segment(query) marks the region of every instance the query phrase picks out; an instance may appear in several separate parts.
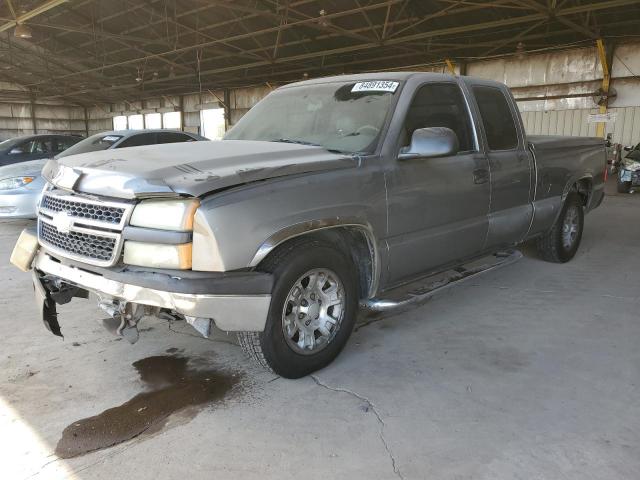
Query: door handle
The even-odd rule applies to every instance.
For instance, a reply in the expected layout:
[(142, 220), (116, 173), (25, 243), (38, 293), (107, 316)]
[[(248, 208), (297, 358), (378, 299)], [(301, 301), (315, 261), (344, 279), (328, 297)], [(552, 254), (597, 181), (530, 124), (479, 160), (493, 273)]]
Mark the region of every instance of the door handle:
[(483, 184), (488, 182), (489, 180), (489, 173), (487, 169), (477, 169), (473, 171), (474, 184)]

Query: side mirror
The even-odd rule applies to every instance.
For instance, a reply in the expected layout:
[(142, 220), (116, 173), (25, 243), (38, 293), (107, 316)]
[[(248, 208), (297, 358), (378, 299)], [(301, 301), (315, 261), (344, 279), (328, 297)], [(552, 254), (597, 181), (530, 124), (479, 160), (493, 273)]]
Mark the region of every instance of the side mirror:
[(24, 153), (23, 149), (18, 147), (11, 149), (9, 153), (10, 154), (20, 154)]
[(624, 149), (626, 151), (632, 151), (633, 149), (633, 147), (629, 146), (625, 146)]
[(455, 155), (459, 150), (459, 142), (456, 133), (451, 129), (444, 127), (431, 127), (427, 128), (416, 129), (413, 133), (410, 146), (403, 148), (398, 157), (400, 160), (420, 158), (441, 157)]

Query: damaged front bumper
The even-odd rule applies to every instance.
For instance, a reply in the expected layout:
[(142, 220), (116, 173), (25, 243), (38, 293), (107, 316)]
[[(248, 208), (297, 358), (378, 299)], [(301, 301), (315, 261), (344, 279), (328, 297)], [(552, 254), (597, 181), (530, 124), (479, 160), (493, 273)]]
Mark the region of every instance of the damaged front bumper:
[(623, 168), (621, 168), (619, 172), (619, 177), (621, 182), (630, 182), (632, 187), (640, 186), (640, 170), (634, 170), (634, 171)]
[(117, 316), (137, 322), (135, 311), (161, 316), (163, 312), (172, 316), (182, 316), (195, 327), (209, 321), (223, 331), (264, 331), (271, 299), (272, 278), (270, 274), (255, 272), (178, 272), (123, 268), (119, 269), (94, 267), (68, 259), (58, 257), (38, 245), (34, 232), (25, 231), (21, 236), (12, 255), (12, 263), (25, 271), (32, 267), (35, 293), (45, 325), (55, 334), (60, 335), (55, 307), (55, 303), (66, 303), (73, 297), (87, 297), (88, 292), (95, 293), (99, 298), (100, 306)]

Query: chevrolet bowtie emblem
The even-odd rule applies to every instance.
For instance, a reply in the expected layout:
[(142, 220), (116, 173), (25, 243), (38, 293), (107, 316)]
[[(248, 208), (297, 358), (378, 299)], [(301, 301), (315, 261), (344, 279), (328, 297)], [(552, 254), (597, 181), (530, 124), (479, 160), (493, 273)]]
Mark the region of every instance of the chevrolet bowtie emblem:
[(52, 223), (60, 233), (69, 233), (74, 224), (72, 217), (65, 211), (61, 211), (54, 214), (53, 216)]

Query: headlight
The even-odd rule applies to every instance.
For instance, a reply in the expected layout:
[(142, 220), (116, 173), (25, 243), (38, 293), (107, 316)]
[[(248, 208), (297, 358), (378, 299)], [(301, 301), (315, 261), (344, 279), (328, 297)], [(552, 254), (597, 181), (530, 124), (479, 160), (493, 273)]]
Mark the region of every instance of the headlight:
[(29, 184), (35, 180), (35, 178), (30, 176), (25, 176), (23, 177), (17, 177), (7, 178), (0, 180), (0, 190), (10, 190), (17, 189)]
[(628, 159), (624, 159), (622, 163), (623, 163), (624, 168), (631, 171), (635, 171), (640, 170), (640, 162), (634, 160)]
[(132, 265), (155, 268), (180, 269), (182, 270), (191, 269), (192, 265), (192, 243), (176, 245), (155, 244), (133, 241), (126, 241), (124, 245), (124, 255), (123, 260), (125, 264)]
[[(200, 204), (198, 199), (161, 199), (143, 201), (135, 207), (129, 223), (133, 226), (154, 229), (187, 232), (193, 231), (195, 213)], [(128, 240), (124, 244), (124, 255), (123, 260), (125, 264), (155, 268), (179, 269), (184, 270), (192, 268), (192, 243), (178, 244), (158, 244)]]
[(175, 200), (152, 200), (144, 201), (137, 205), (134, 210), (130, 221), (130, 225), (142, 227), (176, 231), (192, 231), (195, 212), (199, 205), (198, 199), (177, 199)]

